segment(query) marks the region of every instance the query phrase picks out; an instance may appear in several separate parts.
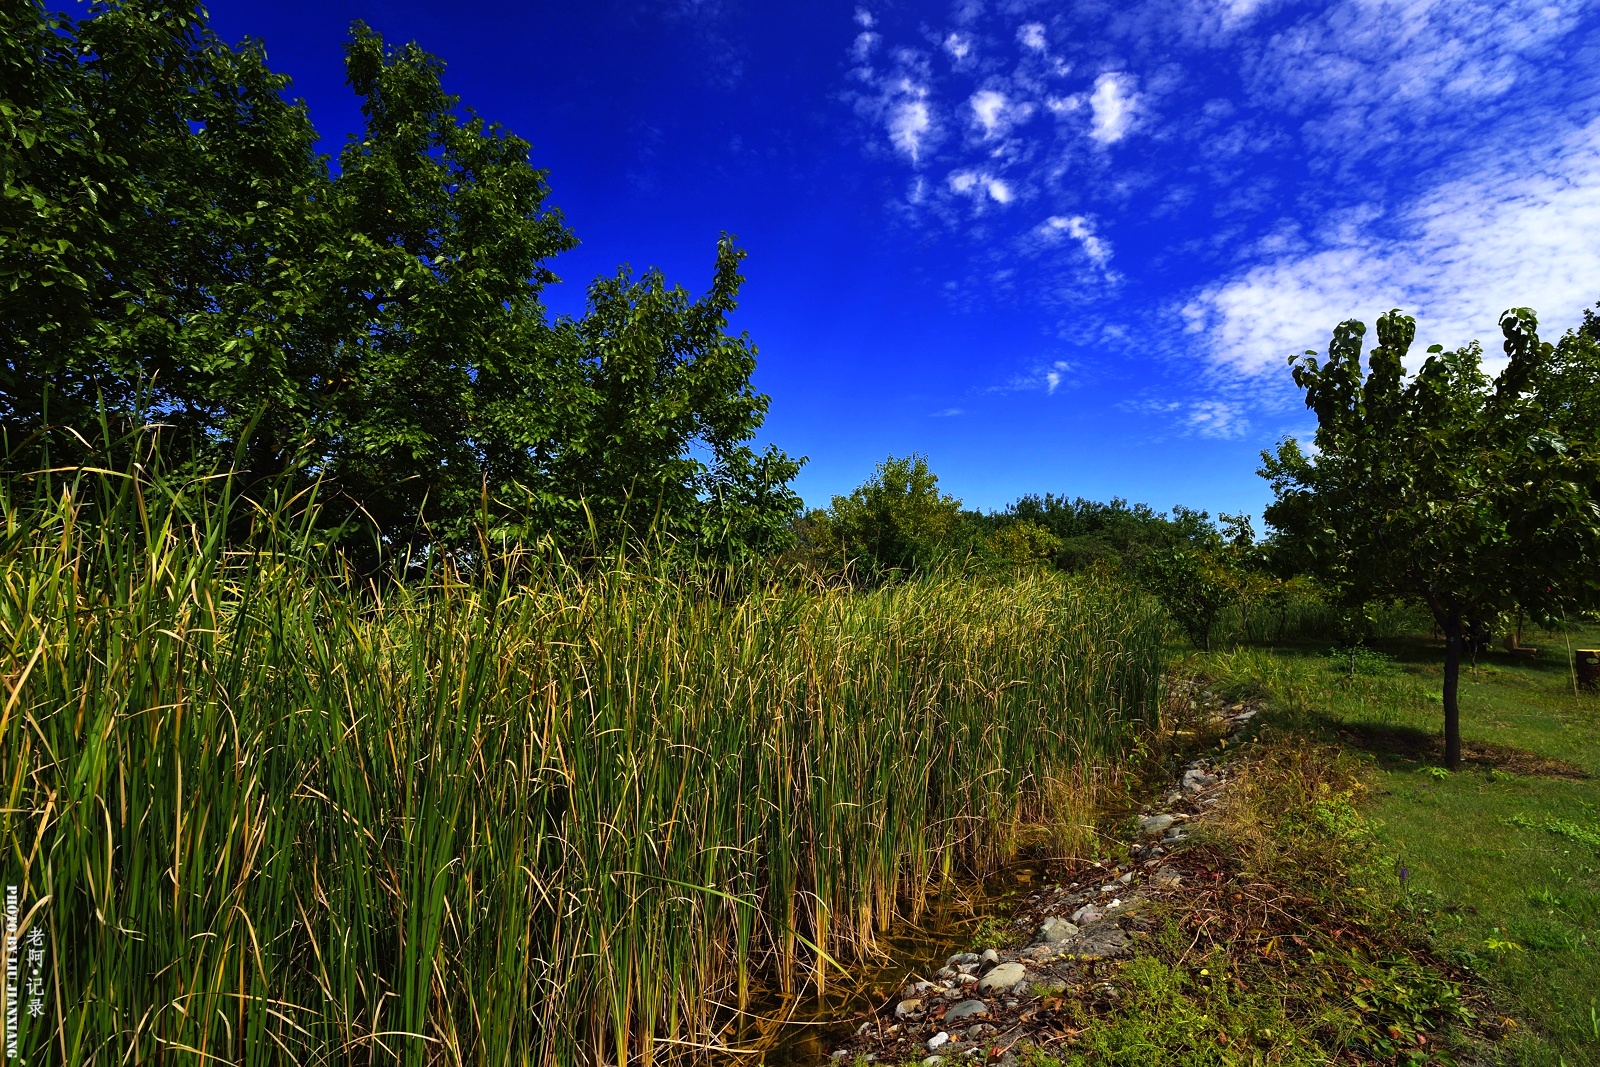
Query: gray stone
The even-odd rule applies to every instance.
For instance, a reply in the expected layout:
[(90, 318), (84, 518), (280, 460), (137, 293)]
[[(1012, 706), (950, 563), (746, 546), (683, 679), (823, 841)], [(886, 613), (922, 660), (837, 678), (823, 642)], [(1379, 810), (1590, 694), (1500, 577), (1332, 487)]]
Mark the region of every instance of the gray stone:
[(1098, 906), (1091, 903), (1078, 909), (1072, 916), (1072, 922), (1080, 927), (1087, 926), (1100, 920), (1104, 915), (1104, 911)]
[(1198, 768), (1193, 768), (1184, 772), (1182, 779), (1182, 787), (1185, 793), (1197, 793), (1216, 784), (1219, 780), (1216, 776), (1208, 773)]
[(904, 1018), (909, 1015), (920, 1010), (922, 1006), (922, 1000), (918, 998), (909, 998), (901, 1000), (896, 1006), (895, 1014), (897, 1018)]
[(956, 1004), (947, 1011), (944, 1017), (944, 1021), (947, 1025), (970, 1017), (987, 1015), (989, 1011), (987, 1004), (983, 1000), (969, 999)]
[(1110, 923), (1105, 923), (1083, 932), (1076, 938), (1061, 947), (1064, 951), (1080, 958), (1104, 958), (1125, 956), (1129, 954), (1129, 939), (1121, 929)]
[(1015, 962), (1001, 964), (992, 969), (980, 981), (977, 988), (980, 993), (1009, 989), (1026, 978), (1026, 970), (1023, 964)]
[(952, 955), (946, 962), (946, 967), (959, 968), (969, 965), (979, 963), (981, 959), (980, 954), (969, 952)]
[(1129, 871), (1118, 878), (1117, 881), (1121, 884), (1126, 885), (1132, 882), (1135, 872)]
[(944, 1031), (940, 1031), (928, 1039), (925, 1046), (931, 1051), (939, 1048), (946, 1044), (949, 1040), (949, 1034)]
[(999, 959), (998, 952), (992, 948), (984, 950), (980, 958), (980, 962), (985, 965), (994, 965), (999, 963)]
[(1179, 885), (1183, 878), (1178, 870), (1169, 866), (1161, 866), (1154, 872), (1153, 879), (1156, 885), (1170, 887)]
[(1168, 843), (1181, 842), (1189, 836), (1186, 830), (1174, 826), (1163, 835), (1163, 842)]
[(1165, 813), (1141, 817), (1138, 823), (1139, 833), (1150, 835), (1159, 834), (1172, 826), (1175, 820), (1173, 816)]
[(1058, 917), (1048, 917), (1037, 929), (1032, 940), (1034, 944), (1045, 944), (1063, 941), (1077, 934), (1078, 927), (1065, 919)]

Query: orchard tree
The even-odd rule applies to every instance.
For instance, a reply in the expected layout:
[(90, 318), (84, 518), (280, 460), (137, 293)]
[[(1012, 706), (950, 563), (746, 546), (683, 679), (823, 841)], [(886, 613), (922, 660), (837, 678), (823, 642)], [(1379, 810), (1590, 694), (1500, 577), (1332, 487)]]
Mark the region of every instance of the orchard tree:
[(1379, 318), (1377, 346), (1362, 363), (1363, 322), (1347, 320), (1336, 329), (1325, 361), (1308, 352), (1293, 372), (1318, 420), (1314, 454), (1306, 455), (1291, 438), (1262, 460), (1276, 497), (1265, 513), (1279, 543), (1350, 606), (1389, 598), (1419, 602), (1428, 608), (1445, 640), (1443, 701), (1446, 766), (1460, 763), (1459, 674), (1470, 634), (1515, 605), (1549, 618), (1592, 603), (1600, 570), (1600, 457), (1587, 413), (1571, 411), (1571, 401), (1595, 390), (1594, 362), (1559, 358), (1556, 348), (1539, 340), (1534, 312), (1518, 307), (1501, 316), (1507, 367), (1492, 381), (1483, 371), (1477, 343), (1449, 353), (1434, 345), (1419, 371), (1408, 379), (1403, 363), (1415, 335), (1415, 321), (1395, 310)]

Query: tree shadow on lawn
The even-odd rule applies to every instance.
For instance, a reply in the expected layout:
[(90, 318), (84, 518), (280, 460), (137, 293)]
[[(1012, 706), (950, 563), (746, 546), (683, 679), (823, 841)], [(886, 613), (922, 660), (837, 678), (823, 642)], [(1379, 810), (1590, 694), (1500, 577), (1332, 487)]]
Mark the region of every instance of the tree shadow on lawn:
[[(1568, 677), (1572, 669), (1565, 644), (1560, 634), (1528, 634), (1529, 639), (1540, 641), (1540, 645), (1512, 653), (1497, 644), (1484, 648), (1477, 659), (1477, 666), (1507, 669), (1539, 675)], [(1371, 647), (1387, 656), (1398, 665), (1421, 668), (1431, 674), (1442, 673), (1444, 657), (1443, 640), (1426, 635), (1416, 635), (1394, 638), (1376, 639), (1369, 643)], [(1585, 634), (1583, 640), (1586, 646), (1593, 642), (1593, 636)], [(1575, 652), (1581, 645), (1575, 634), (1572, 645)], [(1463, 659), (1463, 672), (1471, 669), (1471, 662)]]
[[(1347, 722), (1316, 712), (1312, 718), (1341, 742), (1374, 755), (1382, 768), (1390, 770), (1442, 765), (1443, 745), (1442, 735), (1407, 726)], [(1591, 777), (1585, 770), (1565, 761), (1506, 745), (1463, 738), (1463, 764), (1525, 777), (1555, 778), (1569, 780), (1585, 780)]]

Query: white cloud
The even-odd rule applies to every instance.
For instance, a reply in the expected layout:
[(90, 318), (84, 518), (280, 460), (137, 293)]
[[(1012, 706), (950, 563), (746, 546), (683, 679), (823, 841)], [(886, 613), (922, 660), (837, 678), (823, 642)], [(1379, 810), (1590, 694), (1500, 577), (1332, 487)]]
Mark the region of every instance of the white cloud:
[(1001, 125), (1007, 102), (1006, 96), (1001, 92), (985, 89), (974, 94), (968, 101), (975, 119), (983, 128), (986, 136), (993, 136)]
[(1479, 338), (1491, 357), (1499, 353), (1498, 315), (1509, 306), (1528, 306), (1540, 313), (1544, 332), (1552, 336), (1571, 325), (1600, 294), (1600, 122), (1573, 130), (1533, 158), (1515, 158), (1495, 150), (1465, 169), (1470, 176), (1435, 186), (1397, 214), (1393, 232), (1374, 232), (1372, 226), (1342, 235), (1350, 240), (1268, 259), (1202, 291), (1182, 310), (1191, 331), (1204, 334), (1212, 359), (1220, 366), (1246, 374), (1281, 370), (1287, 357), (1309, 348), (1323, 350), (1335, 324), (1353, 316), (1369, 323), (1393, 306), (1418, 317), (1418, 355), (1432, 342), (1454, 347)]
[(1111, 252), (1108, 243), (1096, 235), (1087, 219), (1080, 216), (1051, 216), (1041, 223), (1035, 233), (1049, 241), (1064, 235), (1078, 241), (1089, 258), (1098, 265), (1103, 266), (1110, 260)]
[(1464, 109), (1521, 103), (1516, 89), (1550, 59), (1542, 53), (1573, 29), (1589, 5), (1581, 0), (1342, 0), (1316, 15), (1301, 19), (1261, 43), (1248, 43), (1246, 65), (1250, 90), (1260, 101), (1307, 117), (1303, 132), (1317, 147), (1339, 146), (1358, 156), (1382, 149), (1404, 130), (1424, 139), (1451, 136)]
[(863, 7), (857, 7), (855, 11), (854, 18), (857, 24), (865, 29), (870, 29), (876, 24), (876, 20), (869, 10)]
[(965, 414), (964, 409), (956, 407), (951, 407), (935, 412), (931, 413), (931, 417), (937, 418), (954, 417)]
[(1027, 50), (1037, 52), (1044, 52), (1047, 46), (1045, 34), (1045, 27), (1040, 22), (1024, 23), (1017, 31), (1017, 41)]
[(951, 173), (947, 179), (947, 185), (953, 193), (972, 197), (980, 205), (986, 198), (1003, 205), (1009, 203), (1015, 198), (1015, 193), (1005, 181), (986, 173), (972, 170), (959, 170)]
[(891, 144), (910, 159), (913, 164), (919, 163), (923, 149), (933, 130), (933, 119), (931, 109), (926, 98), (926, 90), (907, 82), (904, 87), (901, 100), (891, 106), (888, 112), (887, 127)]
[(853, 58), (858, 62), (865, 62), (870, 56), (879, 39), (879, 35), (868, 31), (863, 31), (856, 36), (852, 49)]
[(942, 46), (947, 53), (958, 63), (966, 58), (972, 53), (973, 43), (970, 35), (952, 31), (944, 40)]
[(1109, 72), (1100, 75), (1096, 80), (1089, 102), (1092, 112), (1091, 138), (1102, 144), (1112, 144), (1122, 139), (1129, 131), (1138, 112), (1139, 98), (1134, 89), (1136, 82), (1132, 75), (1121, 72)]
[(1069, 363), (1057, 360), (1044, 374), (1047, 394), (1053, 394), (1057, 389), (1062, 381), (1064, 372), (1069, 369)]
[(1243, 405), (1235, 402), (1220, 400), (1207, 400), (1191, 404), (1183, 421), (1187, 429), (1203, 437), (1230, 439), (1243, 436), (1250, 429), (1250, 421), (1245, 417)]

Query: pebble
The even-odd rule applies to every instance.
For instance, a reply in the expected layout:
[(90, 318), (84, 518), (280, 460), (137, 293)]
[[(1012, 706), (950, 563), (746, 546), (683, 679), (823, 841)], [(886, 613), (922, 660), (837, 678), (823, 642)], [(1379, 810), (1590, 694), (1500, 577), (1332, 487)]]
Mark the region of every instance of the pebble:
[(1159, 834), (1172, 826), (1175, 820), (1170, 814), (1159, 814), (1141, 817), (1138, 823), (1139, 833), (1150, 835)]
[(999, 963), (999, 959), (998, 952), (992, 948), (988, 948), (982, 954), (980, 960), (981, 964), (988, 965), (994, 965)]
[(1157, 886), (1176, 886), (1180, 884), (1182, 879), (1179, 871), (1169, 866), (1161, 866), (1154, 872), (1153, 879)]
[(978, 953), (967, 952), (954, 955), (949, 958), (946, 963), (946, 967), (958, 968), (979, 963), (982, 957)]
[(1072, 922), (1081, 928), (1100, 920), (1104, 915), (1104, 910), (1093, 904), (1088, 904), (1074, 912), (1072, 916)]
[(1188, 832), (1181, 828), (1173, 827), (1166, 832), (1163, 836), (1163, 841), (1169, 843), (1181, 842), (1188, 837)]
[(944, 1022), (947, 1024), (971, 1017), (987, 1015), (989, 1011), (987, 1004), (983, 1000), (972, 999), (961, 1002), (951, 1007), (944, 1016)]
[(1134, 877), (1134, 872), (1130, 871), (1120, 877), (1117, 881), (1121, 884), (1126, 885), (1131, 883)]
[(895, 1011), (896, 1018), (903, 1018), (912, 1013), (921, 1009), (922, 1005), (922, 1000), (917, 998), (909, 998), (900, 1001), (897, 1005)]
[(950, 1040), (948, 1032), (940, 1031), (927, 1040), (926, 1047), (931, 1051), (940, 1048)]
[(979, 993), (1008, 989), (1024, 980), (1026, 976), (1026, 970), (1023, 964), (1016, 962), (999, 964), (987, 973), (979, 982), (977, 986)]
[(1049, 944), (1063, 941), (1077, 934), (1079, 929), (1074, 923), (1058, 917), (1049, 917), (1039, 926), (1034, 935), (1033, 944)]

